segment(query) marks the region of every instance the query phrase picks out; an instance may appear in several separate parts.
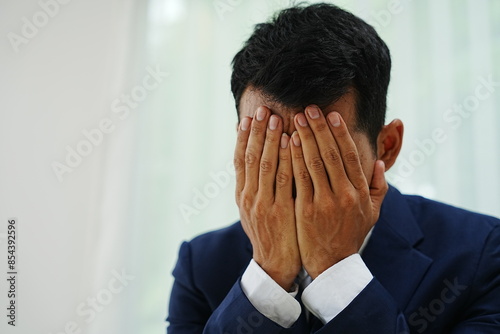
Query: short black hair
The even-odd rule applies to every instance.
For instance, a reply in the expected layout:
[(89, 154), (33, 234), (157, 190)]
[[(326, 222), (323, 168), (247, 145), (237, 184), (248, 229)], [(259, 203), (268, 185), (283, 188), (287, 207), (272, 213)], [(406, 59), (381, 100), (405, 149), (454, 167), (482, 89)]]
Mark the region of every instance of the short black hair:
[(289, 108), (304, 108), (308, 105), (315, 104), (322, 108), (332, 104), (351, 89), (355, 92), (357, 130), (366, 133), (374, 150), (376, 149), (377, 137), (385, 122), (387, 92), (390, 79), (391, 61), (389, 49), (372, 26), (361, 19), (334, 5), (321, 3), (307, 6), (299, 5), (282, 10), (268, 22), (256, 25), (253, 33), (232, 61), (233, 70), (231, 80), (231, 88), (238, 112), (241, 97), (246, 88), (251, 86), (259, 90), (268, 98)]

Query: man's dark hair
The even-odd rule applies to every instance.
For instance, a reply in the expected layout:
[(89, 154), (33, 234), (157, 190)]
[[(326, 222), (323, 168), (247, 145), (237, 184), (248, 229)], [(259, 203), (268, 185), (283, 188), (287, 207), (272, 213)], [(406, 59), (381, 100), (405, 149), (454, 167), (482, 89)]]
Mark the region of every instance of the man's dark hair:
[(351, 89), (355, 93), (357, 130), (366, 133), (375, 151), (377, 137), (384, 124), (385, 119), (387, 90), (390, 78), (391, 61), (389, 49), (372, 27), (361, 19), (333, 5), (321, 3), (308, 6), (299, 5), (280, 11), (270, 22), (257, 24), (252, 35), (233, 59), (233, 71), (231, 79), (231, 88), (235, 99), (237, 112), (242, 94), (247, 87), (251, 86), (259, 90), (270, 100), (291, 108), (304, 108), (310, 104), (317, 104), (321, 109), (335, 102)]

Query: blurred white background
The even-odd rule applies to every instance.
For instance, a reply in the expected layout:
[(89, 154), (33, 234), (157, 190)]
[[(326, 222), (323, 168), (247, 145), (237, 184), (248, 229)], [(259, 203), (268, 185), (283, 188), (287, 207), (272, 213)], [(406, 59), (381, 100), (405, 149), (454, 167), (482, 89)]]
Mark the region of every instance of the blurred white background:
[[(230, 224), (238, 219), (231, 164), (237, 118), (229, 84), (231, 59), (252, 31), (253, 25), (296, 1), (188, 0), (24, 0), (0, 0), (0, 155), (0, 278), (1, 332), (30, 334), (89, 333), (163, 333), (172, 274), (180, 242), (203, 232)], [(405, 142), (399, 163), (387, 178), (403, 192), (420, 194), (475, 211), (500, 216), (500, 2), (493, 0), (341, 0), (332, 2), (372, 22), (392, 52), (393, 68), (387, 121), (400, 117), (406, 124)], [(17, 327), (7, 326), (6, 238), (7, 222), (12, 216), (18, 219), (18, 252)]]

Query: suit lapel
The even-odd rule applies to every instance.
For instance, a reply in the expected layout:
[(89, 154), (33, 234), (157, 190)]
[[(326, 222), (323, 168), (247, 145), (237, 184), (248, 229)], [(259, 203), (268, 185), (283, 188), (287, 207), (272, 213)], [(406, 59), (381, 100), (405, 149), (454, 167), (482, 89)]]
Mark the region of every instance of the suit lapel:
[(376, 224), (371, 237), (363, 253), (362, 257), (370, 271), (394, 298), (403, 311), (433, 261), (414, 247), (423, 239), (423, 234), (414, 217), (406, 200), (395, 188), (390, 187), (382, 206), (380, 218)]

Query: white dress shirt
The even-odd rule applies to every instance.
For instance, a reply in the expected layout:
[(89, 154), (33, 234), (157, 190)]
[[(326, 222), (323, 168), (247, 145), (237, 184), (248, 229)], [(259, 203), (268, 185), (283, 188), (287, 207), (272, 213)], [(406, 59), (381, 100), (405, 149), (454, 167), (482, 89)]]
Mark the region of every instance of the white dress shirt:
[[(297, 280), (303, 289), (302, 302), (308, 310), (325, 324), (334, 318), (353, 301), (356, 296), (369, 284), (373, 277), (371, 273), (362, 260), (360, 255), (364, 249), (371, 235), (372, 230), (369, 231), (358, 253), (354, 254), (335, 264), (323, 272), (313, 281), (304, 268), (298, 275)], [(285, 328), (290, 328), (299, 318), (301, 311), (300, 303), (295, 298), (300, 287), (295, 282), (291, 292), (287, 292), (277, 283), (252, 259), (244, 273), (241, 280), (241, 286), (244, 293), (255, 308), (266, 317)]]

